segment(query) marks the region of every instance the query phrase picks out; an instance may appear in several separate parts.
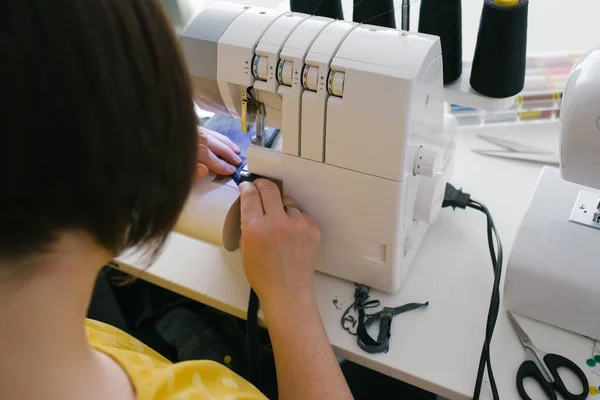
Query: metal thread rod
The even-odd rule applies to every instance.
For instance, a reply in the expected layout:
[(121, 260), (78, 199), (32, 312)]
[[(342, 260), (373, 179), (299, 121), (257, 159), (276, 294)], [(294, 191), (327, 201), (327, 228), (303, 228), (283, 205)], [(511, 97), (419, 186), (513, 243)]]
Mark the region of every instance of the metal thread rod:
[(261, 146), (263, 146), (264, 130), (264, 115), (261, 114), (263, 113), (258, 113), (256, 120), (255, 130), (255, 134), (252, 140), (253, 144)]
[(409, 31), (410, 29), (410, 0), (403, 0), (402, 4), (401, 17), (401, 30), (405, 31)]

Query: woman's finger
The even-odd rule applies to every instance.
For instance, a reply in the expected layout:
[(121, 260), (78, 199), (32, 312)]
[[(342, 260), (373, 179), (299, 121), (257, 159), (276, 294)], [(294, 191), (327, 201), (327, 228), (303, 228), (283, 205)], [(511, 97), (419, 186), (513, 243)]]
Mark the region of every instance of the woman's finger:
[(219, 175), (230, 175), (236, 172), (236, 167), (223, 160), (219, 158), (205, 145), (199, 145), (198, 152), (198, 162), (204, 164), (210, 170)]
[(308, 221), (310, 225), (320, 230), (320, 226), (317, 222), (311, 215), (304, 211), (303, 210), (302, 214), (304, 218)]
[(218, 140), (211, 136), (207, 136), (207, 141), (206, 145), (214, 154), (218, 156), (222, 159), (233, 165), (237, 165), (241, 164), (241, 159), (230, 147)]
[(285, 215), (279, 189), (274, 183), (266, 179), (257, 179), (254, 183), (257, 189), (259, 190), (263, 205), (265, 214), (270, 216), (277, 217), (284, 217)]
[(226, 136), (214, 131), (204, 128), (200, 128), (201, 132), (208, 136), (213, 138), (221, 142), (226, 145), (230, 148), (236, 153), (240, 153), (240, 148), (232, 141)]
[(264, 216), (264, 213), (261, 195), (254, 183), (250, 182), (242, 182), (239, 187), (241, 198), (241, 219), (242, 227), (246, 225), (250, 221)]
[(209, 171), (210, 172), (207, 166), (201, 163), (197, 163), (196, 173), (196, 177), (200, 179), (201, 179), (209, 175)]
[(284, 208), (287, 215), (293, 218), (300, 219), (300, 218), (304, 218), (303, 213), (303, 212), (300, 208), (293, 200), (288, 198), (284, 198), (283, 201)]

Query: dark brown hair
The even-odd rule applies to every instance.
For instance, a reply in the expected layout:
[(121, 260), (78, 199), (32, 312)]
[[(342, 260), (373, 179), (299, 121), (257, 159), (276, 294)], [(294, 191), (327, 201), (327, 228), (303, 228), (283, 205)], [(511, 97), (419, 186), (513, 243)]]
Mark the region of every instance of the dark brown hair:
[(158, 0), (20, 0), (0, 2), (0, 95), (3, 99), (0, 109), (0, 257), (19, 257), (42, 251), (63, 231), (82, 230), (92, 235), (99, 244), (114, 253), (139, 245), (148, 245), (155, 250), (160, 248), (180, 213), (191, 186), (196, 164), (197, 130), (189, 79), (173, 29)]

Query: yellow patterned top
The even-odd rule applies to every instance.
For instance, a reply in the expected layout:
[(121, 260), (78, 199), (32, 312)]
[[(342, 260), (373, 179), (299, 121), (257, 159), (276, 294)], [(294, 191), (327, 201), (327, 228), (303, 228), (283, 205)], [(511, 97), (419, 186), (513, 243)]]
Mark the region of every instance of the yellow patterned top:
[(135, 391), (137, 400), (262, 400), (267, 399), (255, 387), (224, 366), (216, 362), (203, 360), (172, 363), (133, 337), (114, 327), (97, 321), (88, 319), (85, 324), (88, 341), (92, 347), (108, 355), (121, 365), (128, 375)]

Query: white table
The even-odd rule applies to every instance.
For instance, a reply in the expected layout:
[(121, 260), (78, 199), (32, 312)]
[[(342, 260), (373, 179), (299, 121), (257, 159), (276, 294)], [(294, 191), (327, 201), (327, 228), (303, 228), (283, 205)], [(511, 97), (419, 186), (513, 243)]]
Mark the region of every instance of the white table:
[[(316, 290), (320, 312), (332, 345), (339, 356), (380, 372), (451, 399), (471, 398), (481, 349), (492, 284), (492, 269), (487, 245), (484, 215), (474, 210), (452, 211), (445, 209), (427, 236), (406, 281), (397, 296), (373, 292), (372, 297), (381, 300), (382, 305), (395, 306), (410, 302), (431, 301), (428, 309), (414, 311), (394, 318), (390, 350), (387, 354), (369, 355), (359, 348), (355, 339), (339, 326), (343, 309), (352, 303), (354, 287), (352, 283), (321, 274), (316, 276)], [(142, 273), (141, 277), (158, 285), (241, 318), (245, 318), (249, 292), (249, 286), (243, 273), (239, 252), (232, 253), (177, 234), (172, 234), (164, 252), (152, 266)], [(471, 193), (473, 198), (488, 206), (493, 215), (503, 242), (506, 256), (510, 254), (511, 245), (542, 165), (480, 156), (471, 152), (471, 148), (485, 148), (490, 146), (477, 138), (474, 130), (466, 130), (459, 133), (453, 183)], [(492, 347), (492, 363), (502, 399), (516, 399), (515, 373), (525, 354), (502, 309), (499, 317)], [(600, 380), (585, 363), (592, 353), (593, 343), (588, 339), (529, 320), (521, 319), (523, 327), (539, 347), (569, 357), (586, 371), (591, 385), (599, 386)], [(558, 137), (556, 125), (534, 125), (515, 135), (541, 143), (555, 143)], [(142, 266), (133, 256), (119, 259), (123, 271), (138, 275)], [(339, 309), (333, 304), (334, 298), (343, 308)]]

